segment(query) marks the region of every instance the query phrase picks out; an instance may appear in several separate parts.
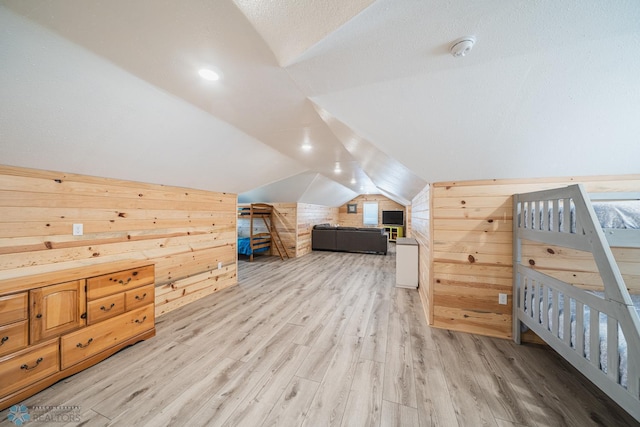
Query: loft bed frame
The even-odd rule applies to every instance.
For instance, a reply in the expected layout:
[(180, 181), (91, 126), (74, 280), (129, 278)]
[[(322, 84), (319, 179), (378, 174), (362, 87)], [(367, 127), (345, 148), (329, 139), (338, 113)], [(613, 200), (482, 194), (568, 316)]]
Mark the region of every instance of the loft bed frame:
[[(238, 218), (249, 218), (249, 237), (242, 237), (238, 236), (238, 251), (250, 257), (250, 261), (253, 261), (255, 253), (259, 253), (268, 252), (273, 246), (278, 253), (281, 259), (290, 258), (285, 246), (282, 241), (274, 222), (274, 216), (275, 210), (272, 205), (261, 203), (255, 203), (248, 206), (238, 206)], [(268, 232), (256, 232), (256, 219), (262, 221)], [(245, 249), (241, 252), (241, 245)]]
[[(514, 195), (514, 251), (513, 336), (516, 343), (520, 343), (523, 325), (530, 329), (636, 419), (640, 422), (640, 322), (638, 313), (612, 251), (610, 247), (640, 248), (640, 230), (602, 228), (590, 200), (583, 186), (579, 184), (564, 188)], [(552, 277), (550, 272), (534, 267), (536, 261), (522, 262), (523, 245), (537, 243), (591, 253), (602, 282), (601, 292), (594, 292), (561, 279), (580, 274), (565, 270), (580, 269), (577, 265), (562, 265), (564, 277)], [(613, 193), (604, 195), (594, 195), (592, 200), (640, 200), (640, 193)], [(632, 264), (640, 264), (640, 259), (631, 259)]]

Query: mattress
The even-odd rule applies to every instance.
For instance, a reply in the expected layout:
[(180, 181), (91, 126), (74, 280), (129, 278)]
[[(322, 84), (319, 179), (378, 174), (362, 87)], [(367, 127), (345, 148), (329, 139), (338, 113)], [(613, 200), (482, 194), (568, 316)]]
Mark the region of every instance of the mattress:
[(603, 228), (628, 229), (640, 229), (640, 200), (633, 200), (631, 201), (601, 202), (592, 202), (593, 207), (597, 217)]

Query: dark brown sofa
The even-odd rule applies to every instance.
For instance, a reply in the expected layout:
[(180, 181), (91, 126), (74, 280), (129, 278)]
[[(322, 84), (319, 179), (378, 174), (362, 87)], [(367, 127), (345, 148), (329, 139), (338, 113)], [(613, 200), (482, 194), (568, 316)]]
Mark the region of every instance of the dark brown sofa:
[(327, 224), (315, 225), (312, 231), (312, 250), (344, 251), (347, 252), (367, 252), (383, 254), (387, 254), (387, 237), (383, 229), (375, 228), (335, 227)]

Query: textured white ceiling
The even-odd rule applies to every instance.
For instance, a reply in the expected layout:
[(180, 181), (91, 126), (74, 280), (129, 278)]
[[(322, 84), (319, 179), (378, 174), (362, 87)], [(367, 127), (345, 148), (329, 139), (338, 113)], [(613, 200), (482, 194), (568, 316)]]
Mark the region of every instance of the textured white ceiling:
[[(502, 0), (437, 2), (404, 0), (310, 1), (189, 0), (178, 2), (147, 0), (0, 0), (0, 52), (0, 133), (2, 163), (86, 173), (224, 191), (245, 192), (277, 200), (336, 205), (352, 199), (352, 193), (381, 192), (405, 204), (428, 182), (470, 179), (639, 173), (640, 54), (640, 2), (635, 0), (599, 1)], [(458, 36), (475, 34), (478, 43), (466, 58), (452, 58), (447, 48)], [(221, 82), (205, 83), (196, 76), (198, 67), (213, 64), (225, 74)], [(310, 153), (299, 149), (306, 137), (314, 146)], [(343, 173), (332, 172), (337, 161)]]
[(321, 0), (307, 1), (273, 0), (268, 2), (251, 0), (232, 0), (239, 8), (263, 38), (272, 50), (281, 66), (288, 66), (310, 47), (318, 42), (372, 3), (374, 0)]

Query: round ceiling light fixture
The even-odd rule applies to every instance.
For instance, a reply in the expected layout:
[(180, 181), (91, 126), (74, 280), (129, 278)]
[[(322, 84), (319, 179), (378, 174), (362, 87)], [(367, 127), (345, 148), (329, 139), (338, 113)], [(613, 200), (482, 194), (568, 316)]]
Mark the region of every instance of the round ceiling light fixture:
[(473, 36), (465, 36), (454, 41), (451, 46), (450, 49), (451, 54), (455, 57), (462, 57), (467, 55), (473, 47), (477, 39)]
[(211, 69), (205, 68), (203, 68), (198, 71), (198, 73), (203, 79), (211, 81), (216, 81), (220, 79), (220, 73)]

